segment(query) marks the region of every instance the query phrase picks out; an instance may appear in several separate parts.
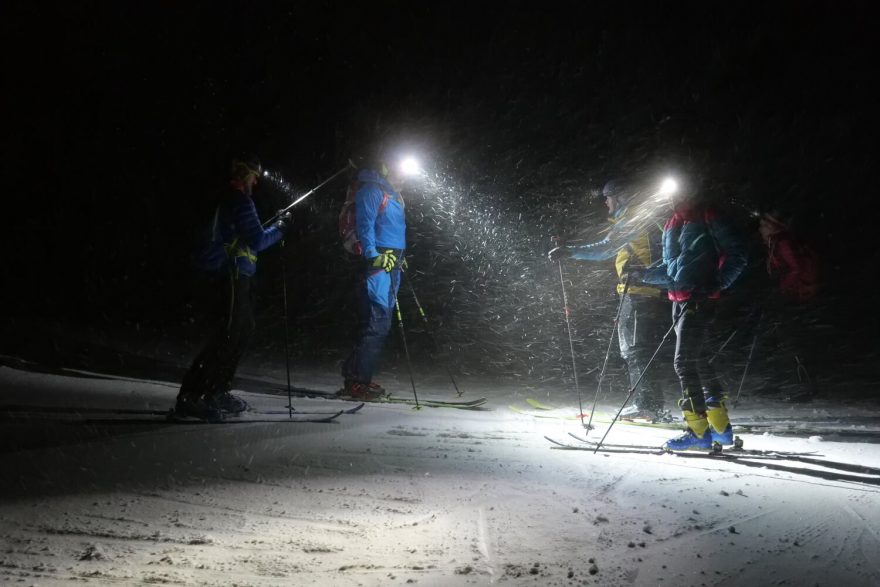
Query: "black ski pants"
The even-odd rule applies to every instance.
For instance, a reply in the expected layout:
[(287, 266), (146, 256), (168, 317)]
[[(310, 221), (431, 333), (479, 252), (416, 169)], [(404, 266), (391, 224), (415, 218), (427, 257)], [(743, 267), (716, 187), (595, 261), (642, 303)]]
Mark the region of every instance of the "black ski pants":
[(179, 394), (190, 398), (209, 397), (225, 393), (230, 390), (235, 373), (255, 329), (255, 323), (251, 287), (251, 277), (230, 272), (224, 288), (220, 288), (223, 293), (224, 309), (222, 322), (217, 328), (184, 377)]
[(719, 398), (722, 392), (720, 381), (709, 361), (712, 351), (708, 343), (715, 320), (716, 306), (713, 301), (700, 301), (690, 300), (686, 302), (674, 302), (672, 308), (672, 318), (675, 325), (676, 342), (673, 366), (680, 380), (683, 400), (682, 408), (698, 412), (706, 412), (706, 397), (714, 397)]

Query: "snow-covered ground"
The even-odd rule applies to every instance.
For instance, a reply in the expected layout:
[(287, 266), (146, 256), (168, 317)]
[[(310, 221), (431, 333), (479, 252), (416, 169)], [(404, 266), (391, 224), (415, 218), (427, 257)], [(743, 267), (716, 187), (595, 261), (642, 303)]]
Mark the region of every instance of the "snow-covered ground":
[[(542, 416), (575, 415), (577, 399), (555, 392), (463, 381), (466, 397), (488, 396), (486, 410), (414, 409), (404, 405), (371, 404), (330, 424), (265, 424), (200, 426), (175, 424), (95, 426), (61, 421), (2, 417), (3, 466), (0, 512), (0, 580), (13, 584), (125, 584), (162, 583), (196, 585), (760, 585), (880, 585), (880, 487), (866, 483), (834, 481), (796, 473), (672, 455), (608, 454), (551, 449), (544, 435), (564, 440), (569, 432), (584, 433), (578, 420), (534, 416), (512, 411), (510, 405), (531, 411), (524, 398), (534, 397), (561, 409), (534, 413)], [(1, 404), (168, 408), (174, 401), (175, 383), (73, 377), (0, 367)], [(880, 467), (879, 444), (767, 435), (743, 435), (746, 447), (818, 452), (826, 458)], [(607, 442), (658, 444), (674, 432), (616, 425)], [(767, 406), (761, 412), (810, 417), (839, 413), (826, 406)], [(256, 408), (283, 409), (286, 397), (243, 393)], [(331, 410), (341, 402), (294, 398), (297, 409)], [(422, 395), (449, 395), (440, 385)], [(879, 416), (862, 405), (853, 414)], [(329, 386), (315, 375), (308, 383)]]

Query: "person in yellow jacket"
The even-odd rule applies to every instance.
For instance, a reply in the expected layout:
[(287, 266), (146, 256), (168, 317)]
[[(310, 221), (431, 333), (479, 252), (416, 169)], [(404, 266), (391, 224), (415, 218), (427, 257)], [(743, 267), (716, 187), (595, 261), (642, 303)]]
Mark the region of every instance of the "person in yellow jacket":
[(617, 292), (620, 297), (620, 315), (617, 325), (617, 332), (620, 354), (626, 365), (631, 387), (638, 383), (634, 402), (621, 413), (621, 418), (660, 421), (671, 420), (671, 413), (665, 409), (662, 385), (659, 377), (644, 370), (668, 325), (668, 309), (665, 303), (662, 289), (641, 284), (639, 277), (646, 268), (662, 257), (661, 244), (662, 227), (647, 207), (643, 210), (630, 205), (634, 193), (620, 180), (609, 180), (599, 194), (608, 208), (611, 228), (601, 241), (583, 245), (558, 247), (550, 251), (549, 258), (554, 261), (565, 258), (590, 261), (602, 261), (612, 259), (618, 276)]

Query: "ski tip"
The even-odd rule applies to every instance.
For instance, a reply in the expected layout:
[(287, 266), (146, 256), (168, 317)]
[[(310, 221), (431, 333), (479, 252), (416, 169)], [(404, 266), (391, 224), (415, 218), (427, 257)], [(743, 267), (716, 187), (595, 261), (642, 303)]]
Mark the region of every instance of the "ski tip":
[(527, 398), (526, 401), (528, 404), (537, 409), (546, 410), (554, 410), (555, 408), (551, 406), (544, 404), (541, 402), (532, 398)]

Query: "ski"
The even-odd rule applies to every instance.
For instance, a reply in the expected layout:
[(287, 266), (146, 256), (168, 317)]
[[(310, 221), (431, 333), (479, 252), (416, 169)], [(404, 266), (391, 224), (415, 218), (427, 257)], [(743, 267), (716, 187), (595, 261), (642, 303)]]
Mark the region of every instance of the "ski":
[[(3, 417), (37, 415), (72, 415), (70, 416), (96, 414), (101, 415), (105, 414), (126, 415), (157, 416), (171, 416), (173, 409), (158, 410), (150, 409), (55, 406), (35, 406), (12, 405), (8, 406), (0, 406), (0, 413)], [(249, 414), (270, 416), (281, 415), (289, 415), (292, 411), (286, 408), (277, 410), (260, 410), (248, 409), (245, 413)], [(338, 411), (321, 410), (317, 411), (307, 410), (300, 410), (293, 408), (292, 415), (333, 415)], [(342, 410), (342, 414), (353, 414), (359, 412), (366, 404), (362, 402), (351, 408)]]
[(535, 408), (541, 410), (545, 410), (549, 411), (557, 408), (544, 404), (539, 401), (532, 398), (527, 398), (526, 403)]
[(162, 426), (169, 425), (216, 425), (239, 424), (264, 424), (269, 423), (284, 424), (307, 423), (328, 423), (335, 420), (345, 412), (340, 411), (333, 414), (291, 417), (278, 416), (274, 418), (259, 415), (252, 417), (231, 417), (218, 421), (211, 421), (194, 418), (179, 418), (167, 414), (163, 417), (152, 418), (139, 416), (129, 418), (119, 417), (90, 417), (81, 422), (90, 425), (158, 425)]
[[(875, 425), (876, 421), (863, 424), (856, 421), (852, 424), (844, 417), (840, 422), (830, 421), (808, 421), (801, 423), (795, 416), (789, 420), (745, 421), (734, 420), (732, 424), (734, 432), (742, 434), (762, 434), (767, 433), (782, 436), (835, 436), (861, 438), (880, 438), (880, 429)], [(671, 422), (651, 422), (644, 420), (626, 420), (621, 418), (617, 420), (617, 425), (635, 427), (644, 427), (665, 430), (683, 430), (684, 422), (679, 420)], [(543, 419), (578, 420), (580, 416), (573, 414), (569, 415), (551, 414), (542, 411), (536, 412), (528, 411), (510, 404), (509, 409), (517, 413)], [(592, 419), (593, 424), (610, 424), (614, 416), (597, 412)], [(589, 419), (589, 414), (584, 414), (584, 420)]]
[[(851, 463), (833, 461), (805, 456), (784, 454), (769, 452), (765, 454), (738, 454), (734, 451), (677, 451), (654, 447), (646, 448), (624, 445), (617, 447), (603, 445), (597, 452), (596, 446), (587, 446), (573, 445), (544, 436), (552, 444), (551, 449), (596, 452), (611, 454), (638, 454), (659, 456), (672, 455), (684, 458), (719, 460), (749, 466), (783, 471), (819, 477), (830, 480), (853, 481), (875, 485), (880, 485), (880, 469)], [(784, 463), (799, 462), (838, 471), (823, 471), (809, 468), (789, 466)], [(851, 475), (839, 471), (861, 474)]]
[[(574, 420), (588, 420), (590, 416), (588, 412), (581, 415), (575, 414), (570, 414), (566, 415), (527, 411), (514, 405), (509, 405), (508, 408), (517, 413), (543, 419)], [(616, 422), (621, 425), (638, 426), (642, 426), (673, 430), (680, 430), (683, 425), (683, 421), (665, 422), (652, 423), (647, 421), (629, 420), (620, 419)], [(591, 420), (595, 423), (599, 423), (610, 424), (614, 416), (598, 412)]]
[(509, 409), (517, 413), (543, 419), (572, 420), (577, 420), (580, 418), (576, 415), (561, 415), (529, 412), (513, 405), (508, 405)]
[[(735, 445), (734, 447), (722, 449), (725, 454), (746, 455), (769, 455), (791, 457), (816, 457), (822, 455), (815, 451), (811, 452), (796, 452), (769, 450), (746, 449)], [(610, 443), (603, 443), (602, 447), (630, 449), (651, 450), (666, 450), (662, 446), (652, 445), (618, 444)], [(598, 442), (590, 440), (569, 432), (569, 436), (578, 441), (593, 447), (598, 446)], [(737, 441), (742, 442), (737, 436)]]
[[(420, 398), (418, 405), (426, 407), (439, 408), (472, 409), (480, 409), (487, 402), (487, 398), (478, 398), (471, 400), (447, 400), (428, 398)], [(307, 388), (295, 387), (291, 389), (291, 394), (299, 397), (318, 398), (347, 401), (357, 401), (361, 402), (365, 400), (340, 395), (336, 392), (318, 390)], [(416, 405), (415, 400), (411, 398), (397, 397), (393, 395), (366, 401), (369, 403), (384, 403)], [(286, 387), (278, 390), (287, 393)]]

